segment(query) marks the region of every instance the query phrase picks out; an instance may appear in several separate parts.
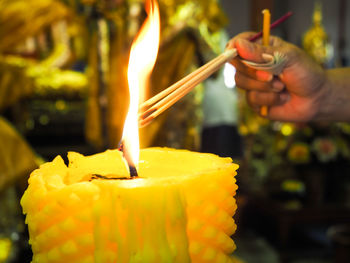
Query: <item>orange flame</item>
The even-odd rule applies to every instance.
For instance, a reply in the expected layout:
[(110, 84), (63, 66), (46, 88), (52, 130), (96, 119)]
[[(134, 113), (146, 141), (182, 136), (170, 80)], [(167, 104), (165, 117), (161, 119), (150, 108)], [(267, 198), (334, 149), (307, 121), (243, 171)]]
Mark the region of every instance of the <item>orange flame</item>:
[(159, 47), (160, 29), (160, 21), (159, 8), (156, 0), (147, 0), (145, 4), (148, 16), (143, 24), (141, 29), (132, 44), (130, 54), (128, 68), (128, 81), (130, 96), (130, 103), (128, 112), (124, 126), (122, 139), (124, 151), (124, 155), (129, 165), (136, 167), (138, 165), (140, 148), (138, 126), (138, 110), (141, 92), (144, 92), (146, 86), (156, 61)]

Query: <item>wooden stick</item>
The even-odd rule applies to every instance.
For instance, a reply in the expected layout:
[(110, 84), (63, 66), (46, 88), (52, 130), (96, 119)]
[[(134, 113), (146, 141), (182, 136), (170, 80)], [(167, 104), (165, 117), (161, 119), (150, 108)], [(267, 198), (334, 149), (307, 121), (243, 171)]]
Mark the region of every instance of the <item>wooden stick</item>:
[[(141, 111), (146, 110), (140, 114), (139, 119), (140, 119), (139, 123), (141, 127), (145, 126), (151, 122), (155, 118), (183, 97), (188, 93), (195, 87), (200, 83), (206, 79), (212, 74), (218, 70), (223, 64), (234, 58), (237, 54), (236, 49), (229, 49), (203, 66), (198, 69), (176, 83), (167, 89), (152, 98), (141, 105)], [(151, 106), (154, 102), (155, 104)]]

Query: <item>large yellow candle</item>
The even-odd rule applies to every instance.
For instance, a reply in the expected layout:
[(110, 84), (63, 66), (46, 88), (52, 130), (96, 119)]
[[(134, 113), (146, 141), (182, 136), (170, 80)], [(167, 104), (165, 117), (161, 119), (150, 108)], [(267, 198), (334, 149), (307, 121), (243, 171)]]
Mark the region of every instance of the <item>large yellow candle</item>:
[(237, 206), (234, 197), (237, 188), (234, 177), (238, 166), (229, 158), (221, 158), (215, 155), (163, 148), (148, 148), (141, 151), (139, 167), (139, 177), (135, 179), (115, 179), (130, 176), (121, 153), (117, 149), (86, 157), (76, 153), (68, 153), (69, 163), (67, 167), (59, 155), (52, 162), (46, 163), (32, 173), (29, 180), (29, 185), (21, 201), (28, 225), (33, 255), (33, 262), (86, 262), (162, 262), (231, 262), (230, 255), (236, 246), (230, 236), (237, 230), (233, 217)]

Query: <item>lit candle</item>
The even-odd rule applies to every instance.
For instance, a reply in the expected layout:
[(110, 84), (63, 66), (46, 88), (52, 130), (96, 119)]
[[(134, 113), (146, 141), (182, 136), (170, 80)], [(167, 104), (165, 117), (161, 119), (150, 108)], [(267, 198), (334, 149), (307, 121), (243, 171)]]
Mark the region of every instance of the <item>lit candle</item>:
[[(164, 148), (150, 148), (139, 151), (138, 140), (137, 114), (139, 90), (146, 82), (156, 60), (159, 41), (159, 14), (156, 2), (152, 0), (147, 9), (150, 15), (132, 46), (129, 62), (128, 78), (131, 97), (123, 134), (123, 151), (111, 150), (90, 156), (86, 156), (72, 152), (68, 153), (69, 165), (65, 165), (60, 156), (42, 166), (31, 174), (28, 188), (22, 197), (21, 202), (28, 226), (33, 255), (33, 262), (100, 262), (104, 263), (115, 262), (230, 262), (230, 255), (235, 249), (234, 241), (229, 237), (235, 232), (236, 227), (233, 217), (237, 207), (234, 197), (237, 187), (235, 179), (237, 165), (229, 158), (222, 158), (216, 155)], [(137, 169), (137, 176), (130, 177), (129, 166)], [(155, 46), (157, 51), (147, 52)]]
[(119, 180), (115, 178), (129, 177), (129, 173), (121, 152), (117, 150), (111, 150), (91, 156), (85, 157), (77, 153), (69, 153), (69, 166), (65, 165), (61, 157), (57, 157), (51, 162), (45, 164), (31, 174), (28, 187), (21, 201), (29, 229), (30, 241), (33, 252), (33, 262), (216, 262), (230, 262), (229, 255), (235, 250), (235, 245), (230, 236), (235, 232), (236, 226), (232, 217), (237, 207), (234, 197), (237, 188), (234, 177), (237, 167), (230, 158), (221, 158), (215, 155), (163, 148), (148, 148), (141, 151), (138, 173), (139, 177), (135, 179)]

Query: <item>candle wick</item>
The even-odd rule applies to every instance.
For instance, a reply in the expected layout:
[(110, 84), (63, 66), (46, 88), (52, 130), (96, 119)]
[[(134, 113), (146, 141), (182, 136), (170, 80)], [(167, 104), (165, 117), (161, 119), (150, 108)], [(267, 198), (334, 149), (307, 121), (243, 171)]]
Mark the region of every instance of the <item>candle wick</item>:
[(129, 170), (131, 178), (133, 178), (138, 177), (138, 173), (136, 167), (134, 166), (129, 165)]
[(127, 150), (124, 145), (123, 139), (119, 145), (118, 150), (122, 152), (123, 154), (123, 156), (126, 160), (128, 164), (129, 168), (130, 177), (133, 178), (138, 177), (138, 173), (136, 168), (129, 160)]

